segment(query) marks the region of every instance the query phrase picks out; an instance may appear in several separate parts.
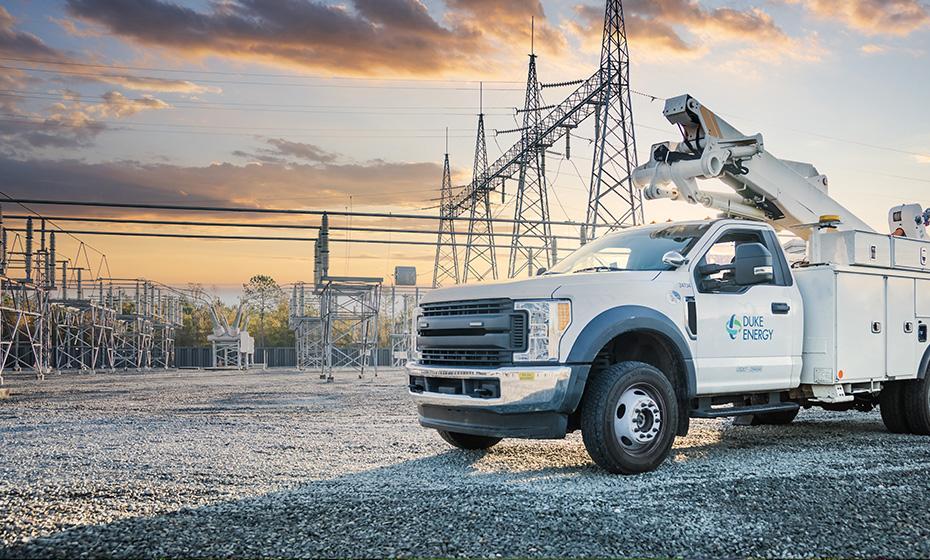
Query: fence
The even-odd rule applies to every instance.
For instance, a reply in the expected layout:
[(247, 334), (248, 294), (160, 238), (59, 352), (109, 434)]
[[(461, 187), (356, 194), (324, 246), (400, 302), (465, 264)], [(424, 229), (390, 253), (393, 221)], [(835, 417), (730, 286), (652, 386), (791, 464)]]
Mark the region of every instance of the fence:
[[(295, 368), (297, 362), (296, 349), (291, 347), (281, 347), (277, 348), (257, 348), (255, 352), (255, 362), (259, 364), (263, 363), (268, 367), (286, 367)], [(176, 367), (183, 368), (203, 368), (212, 366), (212, 351), (210, 347), (178, 347), (175, 352), (176, 358)], [(391, 363), (391, 350), (387, 348), (376, 349), (374, 364), (383, 365)], [(339, 367), (343, 364), (334, 363), (334, 367)]]

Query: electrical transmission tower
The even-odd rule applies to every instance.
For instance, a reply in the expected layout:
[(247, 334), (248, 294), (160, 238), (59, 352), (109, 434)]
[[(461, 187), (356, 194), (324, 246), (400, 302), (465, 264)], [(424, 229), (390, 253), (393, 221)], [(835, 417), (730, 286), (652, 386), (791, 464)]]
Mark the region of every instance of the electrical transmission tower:
[(607, 0), (600, 66), (601, 81), (604, 86), (596, 102), (595, 133), (595, 148), (585, 226), (582, 236), (582, 243), (596, 238), (598, 224), (605, 224), (609, 230), (631, 225), (638, 225), (644, 222), (641, 192), (633, 186), (631, 175), (637, 164), (629, 75), (629, 54), (621, 0)]
[(448, 128), (446, 134), (446, 149), (441, 187), (440, 215), (439, 234), (434, 265), (432, 286), (435, 288), (450, 284), (459, 284), (461, 277), (459, 272), (458, 249), (456, 242), (455, 218), (452, 206), (453, 190), (448, 149)]
[[(540, 117), (532, 135), (525, 135), (490, 165), (480, 167), (476, 156), (476, 172), (471, 183), (456, 192), (450, 205), (450, 215), (457, 217), (470, 213), (473, 218), (481, 216), (481, 223), (471, 222), (469, 232), (469, 243), (475, 243), (489, 233), (492, 225), (484, 218), (489, 215), (489, 193), (496, 190), (505, 180), (519, 177), (526, 162), (557, 142), (591, 116), (595, 116), (595, 152), (587, 209), (581, 232), (582, 242), (593, 239), (599, 229), (610, 230), (643, 222), (642, 197), (632, 184), (630, 173), (636, 164), (629, 81), (629, 59), (621, 0), (607, 0), (600, 67), (588, 78), (550, 84), (540, 84), (540, 88), (575, 88), (561, 103), (535, 111)], [(478, 280), (488, 277), (475, 270), (476, 261), (495, 267), (492, 259), (478, 259), (477, 249), (470, 246), (466, 250), (466, 259), (463, 281)], [(549, 221), (534, 218), (525, 210), (520, 214), (525, 227)], [(484, 143), (484, 122), (480, 117), (479, 150)], [(493, 237), (487, 236), (488, 246), (493, 247)], [(493, 248), (482, 252), (493, 254)]]
[[(490, 200), (490, 189), (486, 189), (470, 199), (470, 216), (463, 277), (463, 282), (467, 283), (470, 280), (481, 281), (487, 279), (498, 279), (498, 272)], [(483, 108), (479, 114), (473, 174), (473, 184), (488, 184), (488, 161)]]
[(512, 279), (527, 271), (531, 276), (535, 271), (537, 262), (548, 269), (554, 264), (552, 238), (545, 171), (545, 153), (548, 146), (539, 141), (540, 133), (541, 90), (537, 75), (535, 52), (531, 51), (529, 64), (521, 141), (523, 145), (522, 158), (520, 163), (512, 241), (507, 275)]

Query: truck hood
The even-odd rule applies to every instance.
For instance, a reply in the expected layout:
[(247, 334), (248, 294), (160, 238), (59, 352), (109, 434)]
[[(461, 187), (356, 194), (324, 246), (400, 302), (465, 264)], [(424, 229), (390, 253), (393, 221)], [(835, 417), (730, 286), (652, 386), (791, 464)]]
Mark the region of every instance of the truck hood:
[(659, 272), (654, 271), (596, 272), (572, 274), (546, 275), (531, 278), (502, 280), (442, 288), (428, 292), (422, 298), (422, 303), (501, 298), (520, 299), (539, 299), (580, 294), (593, 289), (596, 290), (596, 286), (608, 283), (614, 286), (618, 283), (637, 282), (649, 282), (655, 279)]
[(523, 299), (530, 299), (549, 298), (566, 280), (565, 276), (560, 275), (544, 276), (530, 278), (502, 280), (454, 286), (430, 291), (422, 297), (422, 303), (500, 298)]

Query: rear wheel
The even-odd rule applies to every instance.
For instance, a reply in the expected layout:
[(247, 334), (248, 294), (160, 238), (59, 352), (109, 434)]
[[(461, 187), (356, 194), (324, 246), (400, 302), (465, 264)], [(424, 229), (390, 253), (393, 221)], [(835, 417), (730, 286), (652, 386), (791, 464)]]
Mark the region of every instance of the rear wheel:
[(583, 442), (588, 452), (597, 465), (610, 472), (621, 474), (635, 474), (655, 470), (667, 457), (675, 437), (679, 413), (678, 404), (673, 386), (664, 374), (653, 366), (639, 362), (623, 362), (608, 367), (589, 382), (582, 405), (581, 422)]
[(904, 416), (910, 432), (919, 435), (930, 435), (930, 380), (926, 378), (908, 382), (902, 385), (902, 396)]
[(792, 423), (799, 413), (799, 409), (782, 411), (758, 414), (753, 415), (750, 425), (786, 425)]
[(910, 431), (906, 414), (905, 403), (905, 393), (907, 390), (907, 385), (901, 381), (892, 381), (884, 384), (879, 396), (879, 406), (881, 415), (883, 422), (888, 430), (893, 433), (909, 433)]
[(464, 450), (481, 450), (490, 448), (500, 442), (504, 438), (474, 435), (438, 430), (440, 437), (451, 445)]

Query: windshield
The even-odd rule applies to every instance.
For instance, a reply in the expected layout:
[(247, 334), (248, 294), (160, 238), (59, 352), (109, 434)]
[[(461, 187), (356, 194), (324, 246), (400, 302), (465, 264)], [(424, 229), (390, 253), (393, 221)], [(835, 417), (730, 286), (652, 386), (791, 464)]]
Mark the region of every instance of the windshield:
[(668, 251), (677, 251), (685, 257), (709, 227), (710, 223), (694, 224), (658, 225), (635, 228), (602, 237), (579, 249), (551, 269), (548, 274), (561, 274), (581, 272), (620, 271), (658, 271), (671, 270), (669, 266), (662, 262), (662, 258)]

